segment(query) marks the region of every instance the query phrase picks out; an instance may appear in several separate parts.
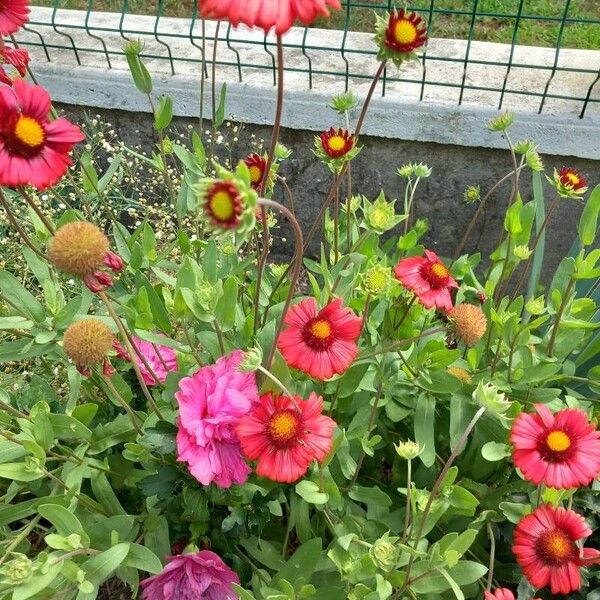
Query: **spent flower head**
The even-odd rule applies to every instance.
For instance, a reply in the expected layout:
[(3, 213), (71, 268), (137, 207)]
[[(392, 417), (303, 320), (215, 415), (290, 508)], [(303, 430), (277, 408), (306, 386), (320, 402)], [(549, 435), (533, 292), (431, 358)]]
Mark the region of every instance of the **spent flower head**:
[(103, 362), (107, 367), (107, 356), (113, 347), (114, 336), (108, 327), (101, 321), (97, 319), (83, 319), (73, 323), (66, 329), (63, 339), (63, 348), (68, 357), (72, 360), (82, 374), (88, 375), (90, 368)]
[(378, 197), (372, 203), (365, 197), (363, 197), (363, 211), (367, 228), (378, 233), (383, 233), (391, 229), (407, 217), (404, 215), (397, 215), (395, 212), (395, 200), (388, 202), (385, 198), (384, 192), (382, 190)]
[(476, 305), (465, 303), (456, 305), (449, 313), (448, 316), (453, 334), (457, 340), (461, 341), (467, 346), (473, 346), (482, 338), (486, 331), (487, 327), (487, 319), (482, 309)]
[(469, 372), (465, 369), (461, 367), (455, 366), (451, 366), (446, 368), (446, 372), (455, 377), (464, 383), (468, 385), (472, 383), (472, 378)]

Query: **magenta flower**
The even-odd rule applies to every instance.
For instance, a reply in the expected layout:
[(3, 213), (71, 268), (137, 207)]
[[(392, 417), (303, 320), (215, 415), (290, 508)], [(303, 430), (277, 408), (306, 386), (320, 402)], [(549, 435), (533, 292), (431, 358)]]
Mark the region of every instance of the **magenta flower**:
[(143, 600), (236, 600), (237, 596), (231, 587), (231, 583), (239, 584), (239, 579), (236, 573), (227, 566), (218, 555), (210, 551), (205, 550), (192, 554), (186, 554), (168, 557), (168, 563), (160, 574), (153, 576), (142, 581), (141, 586), (143, 590)]
[(228, 356), (220, 358), (214, 365), (202, 367), (190, 377), (183, 378), (179, 384), (179, 390), (175, 395), (180, 408), (177, 439), (178, 461), (187, 462), (190, 473), (203, 485), (208, 485), (213, 482), (220, 487), (227, 488), (234, 484), (244, 484), (251, 470), (244, 461), (236, 431), (240, 418), (248, 413), (253, 403), (258, 401), (258, 392), (254, 373), (241, 372), (237, 370), (244, 354), (237, 349)]
[(134, 337), (133, 342), (136, 348), (143, 357), (150, 367), (156, 378), (152, 374), (141, 359), (136, 353), (135, 358), (145, 383), (150, 386), (165, 382), (169, 372), (178, 370), (177, 361), (175, 352), (173, 349), (163, 345), (155, 344), (142, 340), (138, 337)]

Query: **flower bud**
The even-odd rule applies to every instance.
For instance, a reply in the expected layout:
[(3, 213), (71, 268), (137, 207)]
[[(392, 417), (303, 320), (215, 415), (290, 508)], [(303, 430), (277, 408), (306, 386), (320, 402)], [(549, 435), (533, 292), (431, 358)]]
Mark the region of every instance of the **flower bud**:
[(4, 576), (5, 582), (14, 585), (19, 585), (24, 583), (30, 579), (33, 573), (33, 563), (25, 554), (19, 553), (13, 553), (14, 558), (4, 564), (0, 570), (0, 573)]
[(118, 272), (123, 271), (125, 264), (123, 260), (120, 256), (113, 252), (109, 250), (104, 257), (104, 264), (113, 271)]
[(532, 298), (527, 301), (525, 305), (525, 309), (532, 315), (542, 315), (545, 311), (545, 300), (543, 295), (536, 298)]
[(480, 201), (481, 197), (480, 190), (480, 185), (471, 185), (465, 190), (464, 195), (464, 201), (468, 204), (472, 204)]
[(369, 551), (371, 558), (377, 567), (385, 571), (392, 571), (396, 566), (399, 559), (399, 550), (394, 544), (400, 539), (396, 537), (390, 537), (388, 532), (386, 534), (374, 542)]
[(371, 203), (364, 197), (364, 206), (363, 210), (366, 222), (367, 228), (379, 233), (383, 233), (393, 228), (406, 217), (403, 215), (396, 215), (395, 210), (395, 201), (390, 202), (386, 201), (383, 190), (378, 197)]
[(380, 265), (376, 265), (366, 271), (362, 278), (362, 286), (364, 290), (368, 295), (376, 297), (386, 294), (388, 292), (393, 281), (392, 270), (388, 267)]
[(345, 93), (339, 94), (333, 97), (331, 102), (330, 107), (337, 112), (342, 115), (350, 111), (357, 106), (358, 99), (356, 95), (351, 91)]
[(416, 442), (411, 440), (407, 440), (406, 442), (401, 442), (397, 445), (395, 447), (397, 454), (402, 458), (406, 460), (412, 460), (418, 457), (422, 452), (424, 448), (421, 448), (420, 444)]
[(487, 125), (488, 129), (492, 131), (503, 132), (510, 128), (514, 121), (514, 113), (508, 111), (490, 120)]
[(527, 260), (531, 256), (532, 252), (527, 245), (517, 245), (513, 251), (515, 257), (521, 260)]
[(509, 410), (511, 403), (507, 399), (504, 393), (500, 392), (494, 384), (490, 383), (484, 384), (481, 380), (472, 394), (472, 399), (492, 413), (498, 415), (503, 415)]
[(241, 372), (252, 372), (257, 370), (262, 363), (263, 357), (262, 349), (258, 346), (252, 348), (247, 350), (244, 354), (243, 358), (238, 368)]

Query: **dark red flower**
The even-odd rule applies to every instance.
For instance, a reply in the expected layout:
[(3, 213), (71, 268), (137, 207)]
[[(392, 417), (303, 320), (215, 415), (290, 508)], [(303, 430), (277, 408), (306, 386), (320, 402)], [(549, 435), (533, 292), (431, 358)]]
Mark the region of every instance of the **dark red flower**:
[(588, 183), (586, 177), (581, 174), (578, 170), (568, 167), (562, 167), (559, 172), (559, 180), (562, 185), (575, 191), (586, 188)]
[(390, 13), (388, 24), (385, 34), (385, 45), (389, 48), (395, 51), (405, 53), (411, 52), (427, 43), (427, 31), (421, 18), (416, 14), (411, 12), (407, 13), (404, 8), (399, 11), (395, 10)]
[(233, 182), (229, 181), (216, 181), (205, 191), (204, 206), (204, 210), (207, 215), (215, 226), (227, 229), (234, 229), (240, 222), (240, 218), (243, 209), (241, 196), (237, 188)]
[(266, 159), (257, 153), (253, 153), (247, 157), (243, 161), (249, 169), (250, 175), (251, 185), (253, 189), (258, 190), (261, 188), (267, 165)]
[(340, 128), (336, 130), (333, 127), (326, 131), (320, 134), (321, 143), (324, 151), (327, 155), (334, 159), (337, 159), (342, 157), (349, 153), (355, 146), (355, 138), (346, 129)]

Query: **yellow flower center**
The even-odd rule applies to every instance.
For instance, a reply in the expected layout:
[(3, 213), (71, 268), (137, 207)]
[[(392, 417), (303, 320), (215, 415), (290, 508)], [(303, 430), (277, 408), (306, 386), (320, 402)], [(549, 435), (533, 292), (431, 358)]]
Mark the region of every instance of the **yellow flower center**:
[(549, 433), (546, 439), (546, 443), (549, 449), (555, 452), (563, 452), (569, 449), (571, 445), (571, 441), (569, 437), (565, 432), (561, 431), (553, 431)]
[(262, 171), (259, 167), (254, 165), (249, 168), (251, 182), (254, 184), (258, 184), (262, 179)]
[(558, 530), (554, 530), (543, 534), (540, 540), (540, 545), (546, 559), (552, 562), (563, 562), (571, 556), (573, 551), (573, 543), (564, 532)]
[(403, 45), (407, 45), (413, 43), (418, 38), (418, 33), (416, 28), (413, 23), (405, 19), (397, 21), (394, 27), (394, 37), (397, 43)]
[(565, 176), (574, 187), (580, 183), (580, 178), (577, 174), (572, 172), (568, 172)]
[(310, 333), (316, 338), (320, 340), (324, 340), (330, 337), (332, 332), (330, 324), (324, 320), (316, 320), (310, 327)]
[(335, 135), (328, 139), (328, 144), (330, 148), (334, 151), (338, 151), (343, 150), (346, 144), (346, 140), (342, 136), (338, 135)]
[(275, 441), (280, 443), (284, 443), (292, 441), (297, 436), (300, 424), (300, 421), (297, 415), (291, 410), (284, 410), (274, 414), (270, 419), (268, 425), (271, 438)]
[(21, 115), (18, 119), (15, 125), (14, 132), (15, 137), (22, 143), (31, 148), (35, 148), (43, 144), (45, 137), (45, 132), (41, 124), (35, 119), (31, 117)]
[(449, 276), (449, 272), (445, 265), (439, 262), (431, 265), (431, 270), (434, 275), (439, 278), (445, 278)]
[(234, 213), (234, 203), (233, 199), (227, 191), (219, 191), (214, 194), (210, 200), (210, 209), (212, 213), (217, 220), (224, 221), (230, 220)]

